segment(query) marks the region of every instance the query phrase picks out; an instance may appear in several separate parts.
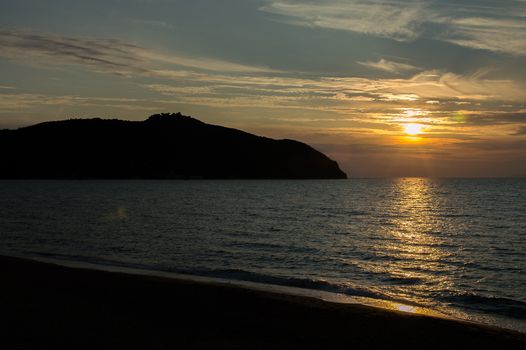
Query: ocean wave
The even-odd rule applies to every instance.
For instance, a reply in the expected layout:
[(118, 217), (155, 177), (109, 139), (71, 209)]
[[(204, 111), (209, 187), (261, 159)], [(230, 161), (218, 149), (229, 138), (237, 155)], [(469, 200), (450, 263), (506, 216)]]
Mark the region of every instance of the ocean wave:
[(425, 281), (421, 278), (415, 277), (387, 277), (389, 278), (384, 278), (382, 281), (385, 283), (395, 285), (415, 285), (423, 283)]
[(225, 246), (236, 248), (248, 249), (253, 250), (257, 252), (264, 251), (280, 251), (285, 252), (300, 253), (311, 254), (319, 252), (319, 248), (315, 248), (306, 246), (302, 246), (298, 245), (297, 246), (287, 245), (279, 243), (266, 242), (246, 241), (239, 241), (235, 242), (231, 242), (225, 243)]
[(284, 286), (318, 290), (329, 292), (345, 294), (351, 296), (356, 296), (380, 299), (385, 299), (385, 296), (379, 294), (367, 289), (330, 282), (326, 280), (296, 277), (287, 277), (256, 273), (238, 269), (225, 269), (203, 270), (185, 270), (177, 269), (170, 271), (179, 273), (229, 279)]
[(471, 214), (466, 214), (448, 213), (441, 213), (434, 215), (435, 217), (452, 218), (464, 218), (475, 217), (475, 215)]
[(479, 294), (467, 292), (458, 292), (447, 295), (440, 296), (437, 298), (454, 306), (485, 313), (500, 315), (522, 320), (526, 320), (526, 302), (509, 298), (502, 297), (486, 296)]

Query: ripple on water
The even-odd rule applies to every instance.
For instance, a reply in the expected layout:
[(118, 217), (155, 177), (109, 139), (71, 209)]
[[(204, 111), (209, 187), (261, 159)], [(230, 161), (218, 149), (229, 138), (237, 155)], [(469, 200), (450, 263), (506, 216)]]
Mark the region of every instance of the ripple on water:
[(411, 179), (365, 179), (345, 181), (0, 181), (0, 248), (3, 252), (45, 254), (69, 259), (101, 261), (110, 264), (132, 265), (280, 284), (408, 302), (467, 313), (473, 319), (526, 331), (525, 301), (526, 241), (525, 236), (526, 180)]

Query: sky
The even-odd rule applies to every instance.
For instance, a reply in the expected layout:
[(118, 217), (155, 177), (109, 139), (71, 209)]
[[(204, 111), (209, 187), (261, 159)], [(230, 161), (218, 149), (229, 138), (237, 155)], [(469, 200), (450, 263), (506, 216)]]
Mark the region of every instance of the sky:
[(209, 123), (223, 125), (274, 138), (291, 138), (305, 142), (335, 159), (350, 177), (432, 176), (437, 177), (481, 177), (526, 176), (526, 0), (317, 0), (45, 0), (0, 0), (0, 128), (16, 128), (50, 120), (97, 117), (142, 120), (157, 112), (181, 112)]

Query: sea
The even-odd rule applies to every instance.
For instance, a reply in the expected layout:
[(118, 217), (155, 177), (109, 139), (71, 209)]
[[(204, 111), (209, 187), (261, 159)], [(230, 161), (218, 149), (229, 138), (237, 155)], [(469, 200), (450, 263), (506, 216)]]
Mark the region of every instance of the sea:
[(462, 179), (395, 178), (391, 179), (305, 180), (6, 180), (0, 181), (0, 254), (89, 263), (110, 267), (122, 267), (282, 286), (334, 293), (351, 298), (399, 306), (399, 310), (431, 310), (445, 316), (526, 332), (526, 179)]

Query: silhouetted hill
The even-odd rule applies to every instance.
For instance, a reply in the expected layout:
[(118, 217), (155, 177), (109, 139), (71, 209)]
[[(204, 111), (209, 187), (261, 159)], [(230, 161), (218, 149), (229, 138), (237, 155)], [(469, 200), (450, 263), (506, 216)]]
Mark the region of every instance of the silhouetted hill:
[(240, 178), (333, 179), (347, 178), (336, 162), (305, 144), (291, 140), (276, 140), (250, 134), (239, 130), (207, 124), (196, 119), (178, 114), (154, 115), (142, 122), (117, 120), (87, 119), (47, 122), (14, 130), (0, 130), (0, 148), (3, 152), (0, 168), (0, 178), (218, 178)]

